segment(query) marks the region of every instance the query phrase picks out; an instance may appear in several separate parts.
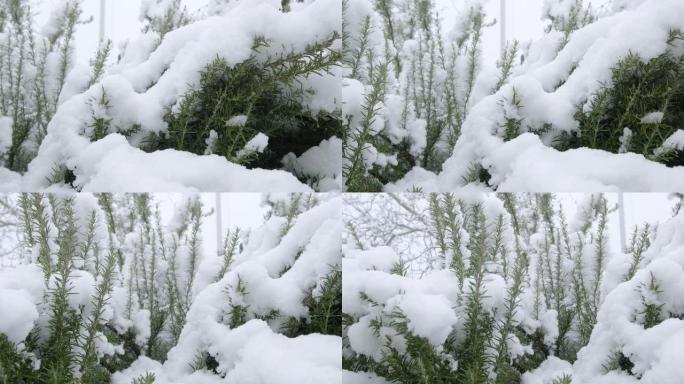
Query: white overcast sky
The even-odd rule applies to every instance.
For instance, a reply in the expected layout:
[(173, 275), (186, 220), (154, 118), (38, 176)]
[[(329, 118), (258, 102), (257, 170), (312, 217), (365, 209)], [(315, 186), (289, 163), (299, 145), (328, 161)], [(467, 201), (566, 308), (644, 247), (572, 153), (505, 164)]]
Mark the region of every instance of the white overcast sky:
[[(113, 41), (115, 48), (126, 40), (134, 37), (140, 32), (141, 24), (139, 20), (141, 0), (105, 0), (106, 9), (105, 30), (105, 35)], [(93, 23), (79, 26), (77, 38), (77, 55), (80, 62), (85, 63), (93, 56), (98, 46), (100, 14), (100, 0), (82, 0), (84, 20), (93, 17)], [(39, 11), (38, 18), (39, 22), (46, 20), (50, 11), (62, 0), (30, 0)], [(197, 11), (206, 4), (209, 0), (182, 0), (191, 12)]]
[[(219, 193), (221, 201), (221, 231), (224, 235), (227, 230), (238, 227), (244, 230), (254, 229), (263, 223), (267, 209), (261, 206), (262, 194), (258, 193)], [(204, 193), (200, 195), (205, 212), (214, 212), (204, 217), (202, 224), (203, 246), (206, 255), (217, 253), (218, 240), (216, 201), (217, 193)], [(158, 193), (153, 195), (159, 204), (163, 222), (168, 224), (177, 209), (182, 208), (190, 195), (175, 193)]]
[[(623, 193), (623, 210), (625, 218), (625, 241), (628, 243), (632, 232), (635, 226), (642, 226), (645, 222), (653, 225), (657, 225), (672, 217), (672, 210), (676, 202), (670, 198), (670, 195), (666, 193)], [(611, 249), (617, 252), (622, 248), (620, 234), (619, 210), (609, 215), (608, 232)], [(567, 218), (571, 218), (575, 215), (577, 208), (577, 204), (581, 202), (586, 198), (586, 194), (576, 193), (562, 193), (556, 195), (564, 206)], [(618, 202), (618, 193), (606, 193), (605, 195), (611, 208), (617, 206)]]

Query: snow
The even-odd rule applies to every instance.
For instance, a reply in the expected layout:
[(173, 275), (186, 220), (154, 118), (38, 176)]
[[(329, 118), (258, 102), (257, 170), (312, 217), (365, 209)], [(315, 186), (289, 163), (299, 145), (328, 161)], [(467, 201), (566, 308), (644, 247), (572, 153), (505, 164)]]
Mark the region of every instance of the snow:
[(653, 112), (649, 113), (642, 117), (641, 122), (643, 124), (657, 124), (661, 123), (664, 117), (664, 113), (663, 112), (655, 111), (657, 112)]
[(255, 137), (251, 139), (245, 144), (244, 148), (240, 150), (237, 154), (238, 158), (246, 157), (254, 153), (263, 153), (264, 149), (268, 146), (269, 137), (262, 133), (258, 133)]
[(4, 153), (9, 150), (12, 143), (12, 132), (13, 120), (9, 117), (3, 115), (0, 119), (0, 153)]
[(226, 123), (227, 126), (236, 127), (241, 127), (246, 125), (248, 117), (244, 115), (238, 115), (230, 118)]
[[(543, 144), (538, 136), (527, 133), (505, 143), (493, 137), (487, 139), (495, 150), (482, 160), (492, 177), (491, 182), (500, 192), (607, 192), (621, 190), (647, 192), (679, 190), (684, 189), (684, 168), (669, 168), (663, 164), (648, 161), (644, 156), (632, 153), (614, 154), (603, 151), (584, 148), (560, 152)], [(468, 157), (464, 152), (456, 151), (454, 156), (445, 163), (445, 170), (434, 179), (423, 170), (410, 173), (399, 182), (388, 185), (386, 189), (390, 191), (405, 190), (413, 186), (422, 187), (424, 191), (454, 189), (460, 187), (463, 173), (467, 171)], [(480, 153), (486, 150), (483, 146), (465, 150)]]
[[(684, 312), (684, 300), (678, 293), (684, 289), (684, 224), (684, 211), (671, 220), (669, 206), (658, 207), (666, 222), (660, 223), (633, 280), (623, 282), (633, 256), (614, 251), (619, 244), (609, 237), (617, 231), (617, 213), (608, 213), (608, 228), (599, 244), (597, 204), (605, 198), (601, 194), (556, 195), (552, 201), (554, 213), (550, 224), (540, 217), (539, 195), (516, 194), (514, 202), (517, 218), (522, 224), (518, 239), (512, 235), (511, 216), (503, 206), (503, 195), (474, 191), (455, 193), (457, 211), (454, 219), (459, 222), (469, 210), (469, 204), (477, 204), (485, 215), (489, 233), (487, 243), (491, 246), (496, 217), (501, 217), (505, 225), (500, 241), (502, 247), (493, 258), (507, 258), (508, 272), (502, 270), (503, 259), (487, 262), (482, 280), (481, 308), (494, 319), (493, 340), (498, 340), (514, 281), (512, 269), (518, 255), (527, 258), (521, 292), (516, 298), (516, 307), (511, 316), (513, 332), (506, 338), (508, 356), (513, 362), (543, 353), (545, 362), (522, 373), (522, 382), (529, 384), (552, 384), (565, 375), (574, 378), (576, 383), (632, 383), (627, 373), (606, 369), (617, 352), (622, 352), (634, 365), (633, 374), (653, 379), (649, 383), (681, 381), (682, 377), (669, 358), (684, 329), (680, 314)], [(432, 197), (426, 193), (390, 197), (358, 195), (348, 200), (360, 212), (358, 216), (345, 214), (346, 227), (357, 229), (357, 237), (345, 237), (343, 264), (343, 311), (351, 320), (346, 329), (343, 356), (353, 362), (367, 357), (383, 367), (373, 371), (379, 374), (388, 366), (388, 354), (395, 352), (406, 359), (418, 354), (414, 349), (409, 356), (401, 324), (413, 335), (424, 337), (434, 348), (433, 352), (446, 359), (454, 357), (464, 340), (467, 300), (475, 279), (467, 274), (461, 288), (455, 269), (443, 267), (443, 257), (451, 257), (451, 250), (444, 252), (434, 242), (436, 227), (418, 224), (423, 221), (431, 222), (433, 218), (424, 203)], [(595, 294), (598, 316), (593, 332), (586, 332), (584, 342), (580, 340), (573, 290), (576, 276), (581, 276), (584, 289), (592, 289), (598, 272), (602, 279)], [(369, 247), (377, 233), (369, 233), (375, 225), (387, 231), (386, 239), (410, 231), (425, 231), (425, 238), (415, 237), (413, 247), (396, 246), (401, 242), (393, 240), (386, 246)], [(556, 266), (543, 265), (544, 261), (554, 263), (557, 256), (559, 261), (556, 283), (561, 282), (564, 293), (557, 308), (548, 275)], [(660, 319), (655, 325), (646, 326), (645, 308), (647, 304), (657, 309)], [(557, 350), (560, 336), (575, 347), (578, 359)], [(603, 265), (597, 273), (597, 246), (605, 245)], [(569, 244), (559, 243), (549, 247), (549, 236), (567, 237)], [(391, 267), (403, 259), (406, 272), (401, 276)], [(574, 316), (569, 329), (564, 330), (562, 321), (567, 321), (567, 307)], [(471, 256), (469, 247), (462, 247), (466, 264)], [(646, 209), (654, 208), (645, 199), (641, 202)], [(558, 210), (562, 204), (564, 217), (561, 221)], [(608, 211), (612, 209), (612, 199), (605, 204)], [(361, 250), (355, 248), (362, 245), (370, 248)], [(515, 246), (524, 253), (516, 255)], [(583, 266), (575, 271), (575, 262)], [(650, 289), (653, 280), (658, 288)]]
[(621, 145), (618, 151), (618, 153), (624, 153), (628, 152), (631, 142), (633, 136), (633, 132), (628, 128), (626, 126), (623, 130), (623, 134), (619, 139)]
[[(79, 310), (83, 307), (89, 306), (91, 298), (95, 291), (95, 277), (86, 271), (78, 270), (72, 273), (69, 280), (71, 291), (68, 300), (70, 307), (75, 310)], [(54, 287), (51, 283), (51, 288)]]
[[(228, 372), (225, 380), (229, 383), (262, 384), (270, 383), (279, 384), (289, 384), (327, 382), (331, 383), (339, 382), (341, 363), (338, 355), (341, 348), (341, 339), (335, 336), (315, 335), (302, 336), (292, 339), (274, 333), (263, 321), (253, 320), (233, 332), (225, 339), (220, 348), (225, 351), (239, 351), (224, 367)], [(263, 345), (268, 345), (271, 347), (264, 350)]]
[(215, 130), (211, 130), (209, 134), (209, 137), (204, 141), (207, 146), (204, 154), (206, 155), (210, 155), (214, 153), (215, 149), (216, 142), (218, 139), (218, 134)]
[(173, 6), (173, 0), (142, 0), (141, 2), (140, 15), (139, 20), (144, 22), (145, 16), (157, 18), (162, 18), (165, 16), (168, 9)]
[(35, 305), (32, 301), (30, 296), (25, 290), (5, 289), (0, 289), (0, 306), (3, 310), (3, 314), (0, 320), (0, 333), (5, 334), (10, 342), (17, 343), (22, 342), (33, 328), (35, 322), (38, 318), (38, 312)]
[[(228, 162), (225, 158), (214, 155), (204, 156), (173, 150), (168, 150), (146, 153), (141, 150), (130, 146), (122, 135), (112, 134), (99, 141), (87, 144), (73, 157), (66, 162), (67, 166), (74, 170), (76, 178), (74, 183), (84, 192), (103, 192), (117, 190), (132, 192), (174, 191), (179, 192), (216, 191), (239, 191), (243, 192), (258, 191), (312, 191), (309, 187), (302, 184), (291, 174), (283, 171), (251, 170), (239, 165)], [(49, 160), (38, 158), (30, 166), (28, 174), (22, 178), (10, 178), (10, 183), (0, 184), (0, 190), (9, 191), (23, 191), (39, 189), (45, 186)], [(59, 154), (68, 149), (54, 147), (50, 151)], [(33, 174), (32, 169), (38, 171)]]
[[(424, 337), (432, 344), (436, 346), (443, 344), (450, 333), (457, 320), (456, 315), (451, 307), (452, 305), (446, 297), (438, 295), (408, 293), (398, 298), (397, 302), (388, 301), (388, 305), (396, 305), (406, 316), (409, 329), (415, 335)], [(428, 311), (424, 310), (427, 308), (431, 309)]]
[(0, 333), (4, 334), (11, 342), (18, 344), (25, 340), (39, 316), (37, 305), (42, 301), (44, 285), (41, 270), (35, 265), (22, 265), (15, 267), (0, 270), (0, 307), (2, 311), (0, 318)]
[[(647, 264), (637, 272), (633, 278), (618, 285), (608, 294), (599, 312), (597, 322), (588, 345), (579, 352), (577, 362), (573, 365), (574, 377), (580, 382), (601, 382), (610, 383), (613, 378), (626, 376), (615, 371), (606, 372), (603, 365), (613, 351), (621, 351), (634, 365), (631, 371), (642, 378), (639, 382), (648, 383), (674, 383), (684, 381), (684, 370), (671, 357), (681, 352), (681, 346), (684, 341), (684, 321), (672, 314), (684, 313), (684, 301), (680, 293), (684, 287), (684, 260), (681, 256), (684, 249), (684, 236), (682, 230), (684, 222), (684, 215), (680, 214), (660, 226), (650, 248), (646, 252), (644, 256)], [(644, 307), (647, 303), (660, 307), (660, 322), (648, 328), (644, 326)], [(657, 293), (649, 288), (654, 281), (658, 285)], [(625, 378), (624, 382), (637, 382), (632, 378)]]
[(541, 328), (544, 332), (544, 343), (550, 346), (554, 344), (556, 340), (559, 335), (558, 324), (558, 314), (556, 310), (550, 310), (546, 311), (540, 315)]
[(522, 376), (522, 384), (554, 384), (558, 378), (564, 375), (572, 376), (572, 365), (568, 362), (560, 359), (554, 356), (551, 356), (543, 361), (539, 367), (529, 372), (524, 373)]
[(348, 251), (343, 262), (347, 269), (362, 270), (378, 270), (386, 272), (390, 272), (395, 265), (399, 260), (398, 256), (391, 247), (387, 246), (383, 247), (378, 247), (363, 251)]
[(296, 174), (318, 179), (317, 186), (317, 190), (321, 192), (328, 192), (338, 190), (340, 185), (342, 185), (342, 140), (334, 137), (328, 140), (324, 140), (317, 146), (311, 148), (298, 157), (291, 153), (285, 156), (282, 161), (286, 169), (291, 171)]
[(229, 332), (209, 352), (220, 356), (219, 372), (225, 373), (225, 379), (200, 371), (179, 376), (164, 368), (160, 364), (145, 357), (140, 358), (128, 369), (114, 374), (111, 381), (115, 384), (129, 384), (131, 380), (146, 372), (155, 372), (156, 379), (155, 383), (164, 384), (196, 383), (269, 384), (332, 383), (339, 382), (341, 366), (339, 355), (341, 344), (339, 337), (312, 334), (295, 338), (290, 338), (274, 333), (264, 321), (253, 320)]
[[(371, 324), (371, 319), (391, 319), (396, 308), (405, 316), (409, 330), (415, 335), (424, 337), (436, 347), (443, 344), (458, 320), (454, 310), (458, 294), (457, 278), (452, 272), (444, 270), (434, 272), (420, 279), (416, 279), (388, 273), (398, 256), (388, 247), (381, 247), (365, 251), (347, 250), (343, 259), (343, 312), (357, 319), (347, 330), (350, 346), (353, 351), (380, 361), (386, 350), (386, 338), (390, 339), (395, 347), (402, 348), (402, 337), (398, 336), (389, 326), (382, 325), (378, 333)], [(382, 303), (379, 308), (370, 303)], [(369, 298), (370, 302), (362, 298), (362, 294)]]
[(669, 137), (666, 140), (663, 144), (662, 149), (669, 149), (684, 150), (684, 129), (679, 129)]
[(140, 309), (135, 313), (133, 314), (131, 319), (133, 324), (133, 328), (135, 332), (135, 339), (136, 343), (140, 346), (144, 346), (149, 338), (151, 333), (150, 324), (150, 311), (146, 309)]
[[(373, 357), (376, 361), (382, 359), (382, 343), (378, 341), (374, 332), (371, 326), (370, 317), (365, 316), (360, 318), (357, 322), (348, 327), (346, 331), (346, 335), (349, 341), (351, 348), (356, 352), (364, 355)], [(387, 330), (380, 330), (384, 333)]]
[(347, 371), (343, 371), (342, 379), (342, 383), (347, 384), (388, 384), (388, 382), (380, 377), (376, 376), (375, 374), (369, 373), (353, 372)]

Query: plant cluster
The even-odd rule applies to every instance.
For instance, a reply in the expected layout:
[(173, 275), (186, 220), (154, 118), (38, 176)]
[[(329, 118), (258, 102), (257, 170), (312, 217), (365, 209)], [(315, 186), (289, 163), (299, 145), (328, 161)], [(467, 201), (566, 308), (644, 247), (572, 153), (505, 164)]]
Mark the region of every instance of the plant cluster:
[[(89, 21), (83, 20), (79, 1), (73, 0), (67, 1), (55, 10), (46, 27), (41, 31), (35, 26), (34, 13), (28, 0), (5, 0), (0, 3), (0, 31), (2, 38), (0, 44), (0, 113), (2, 136), (0, 140), (0, 165), (13, 171), (22, 172), (26, 170), (28, 164), (35, 156), (41, 143), (47, 132), (47, 127), (61, 100), (60, 96), (74, 64), (73, 56), (75, 33), (78, 25)], [(98, 56), (93, 62), (93, 71), (90, 82), (100, 77), (104, 59)]]
[(443, 163), (451, 154), (469, 110), (481, 93), (493, 93), (502, 86), (510, 75), (518, 53), (518, 46), (515, 41), (503, 53), (499, 63), (500, 75), (496, 84), (486, 91), (476, 89), (481, 69), (482, 36), (484, 29), (494, 24), (487, 21), (482, 5), (475, 3), (464, 8), (455, 25), (442, 26), (444, 21), (432, 0), (379, 0), (371, 2), (374, 12), (359, 16), (356, 1), (343, 1), (344, 62), (348, 70), (347, 86), (362, 90), (361, 95), (348, 96), (351, 100), (362, 96), (362, 102), (345, 112), (344, 169), (347, 191), (379, 191), (384, 184), (398, 180), (415, 166), (436, 172), (440, 171)]
[[(525, 132), (537, 134), (550, 145), (559, 150), (586, 148), (599, 149), (614, 153), (638, 153), (649, 159), (672, 167), (682, 165), (682, 145), (677, 135), (681, 134), (682, 86), (682, 32), (676, 29), (670, 31), (666, 50), (656, 57), (646, 60), (636, 53), (630, 53), (618, 59), (612, 68), (610, 80), (602, 83), (600, 88), (591, 95), (586, 96), (586, 104), (579, 105), (574, 117), (579, 129), (568, 131), (557, 130), (552, 123), (536, 124), (526, 117), (526, 101), (515, 88), (502, 96), (499, 101), (503, 118), (498, 134), (506, 141), (513, 139)], [(591, 6), (584, 6), (581, 0), (560, 1), (554, 8), (554, 2), (548, 3), (545, 10), (548, 21), (547, 32), (559, 41), (557, 53), (564, 49), (574, 32), (594, 22), (598, 18)], [(562, 81), (552, 89), (557, 90), (566, 82)], [(575, 64), (570, 73), (574, 71), (579, 64)]]
[[(612, 209), (603, 195), (592, 196), (580, 206), (578, 217), (569, 225), (563, 205), (553, 195), (503, 194), (481, 201), (464, 200), (450, 194), (438, 195), (434, 194), (406, 199), (399, 196), (385, 198), (397, 216), (412, 217), (420, 212), (423, 222), (395, 220), (385, 223), (395, 234), (387, 245), (402, 245), (396, 234), (417, 232), (414, 242), (422, 235), (425, 251), (419, 259), (410, 253), (398, 255), (394, 267), (384, 272), (398, 277), (386, 280), (399, 283), (376, 289), (370, 280), (382, 280), (380, 276), (356, 274), (351, 278), (368, 279), (365, 290), (344, 292), (356, 297), (363, 311), (345, 309), (343, 367), (348, 370), (373, 373), (393, 383), (520, 383), (522, 375), (535, 369), (551, 355), (573, 363), (580, 349), (588, 344), (606, 293), (603, 281), (610, 255), (607, 238), (607, 219)], [(420, 287), (433, 287), (426, 292), (443, 295), (449, 301), (455, 322), (444, 340), (437, 343), (420, 331), (415, 313), (405, 312), (401, 303), (417, 291)], [(354, 258), (359, 260), (378, 247), (378, 239), (366, 234), (363, 219), (346, 214), (347, 247), (367, 249)], [(652, 232), (649, 226), (635, 231), (629, 251), (633, 259), (623, 280), (628, 280), (640, 266)], [(367, 328), (369, 343), (377, 345), (377, 353), (360, 352), (354, 348), (357, 342), (349, 334)], [(348, 204), (375, 211), (366, 198), (351, 198)]]
[(603, 87), (592, 97), (588, 112), (578, 112), (580, 126), (578, 134), (571, 138), (561, 137), (562, 147), (586, 147), (606, 150), (614, 153), (625, 152), (639, 153), (652, 160), (672, 166), (684, 166), (684, 157), (681, 144), (669, 143), (668, 139), (681, 129), (684, 107), (684, 55), (676, 53), (684, 40), (684, 34), (680, 31), (672, 31), (668, 41), (669, 49), (660, 55), (647, 61), (635, 54), (631, 54), (619, 61), (613, 69), (611, 82)]
[[(182, 97), (178, 111), (167, 114), (168, 130), (150, 150), (173, 148), (200, 154), (215, 154), (223, 156), (233, 162), (253, 167), (272, 169), (282, 168), (282, 158), (291, 152), (298, 156), (327, 139), (341, 135), (340, 119), (336, 112), (312, 112), (302, 104), (302, 96), (310, 90), (301, 87), (301, 79), (308, 76), (329, 73), (339, 62), (339, 53), (334, 47), (338, 34), (333, 34), (321, 42), (309, 45), (303, 52), (285, 52), (272, 56), (262, 53), (270, 44), (263, 38), (255, 38), (252, 56), (243, 62), (231, 66), (219, 56), (201, 72), (199, 85)], [(259, 133), (268, 136), (268, 144), (265, 148), (249, 144)]]
[[(109, 194), (69, 196), (46, 194), (23, 194), (9, 198), (16, 208), (3, 214), (15, 217), (14, 225), (22, 232), (19, 252), (26, 254), (16, 262), (38, 266), (43, 281), (42, 298), (36, 305), (39, 316), (27, 337), (18, 342), (0, 333), (0, 383), (98, 383), (111, 382), (113, 374), (125, 370), (142, 357), (166, 362), (171, 350), (184, 342), (181, 337), (188, 323), (188, 316), (198, 296), (209, 286), (223, 284), (221, 300), (212, 304), (226, 309), (223, 318), (229, 329), (235, 329), (254, 319), (268, 321), (275, 330), (291, 338), (312, 334), (341, 335), (341, 297), (342, 277), (339, 264), (331, 263), (325, 273), (302, 288), (300, 305), (306, 312), (297, 316), (281, 313), (277, 305), (267, 309), (252, 298), (252, 291), (264, 289), (251, 283), (248, 272), (251, 258), (259, 258), (260, 254), (248, 256), (242, 253), (261, 249), (261, 235), (250, 243), (250, 234), (237, 229), (228, 231), (219, 256), (212, 258), (202, 252), (202, 223), (207, 214), (198, 196), (184, 199), (170, 223), (163, 222), (158, 202), (152, 194), (116, 195)], [(296, 194), (287, 199), (271, 199), (270, 221), (281, 226), (274, 243), (281, 241), (290, 244), (307, 229), (296, 229), (299, 218), (321, 202), (313, 195)], [(197, 350), (193, 370), (217, 373), (217, 358), (205, 350)], [(274, 278), (283, 278), (293, 268), (304, 249), (293, 248), (294, 256)], [(133, 383), (155, 383), (154, 372), (143, 372)], [(209, 263), (217, 267), (202, 271), (201, 263)]]
[[(162, 360), (177, 338), (192, 298), (190, 289), (199, 259), (201, 204), (198, 199), (190, 199), (182, 211), (183, 218), (179, 228), (170, 233), (161, 223), (159, 212), (149, 194), (116, 197), (104, 194), (91, 199), (39, 194), (24, 194), (17, 197), (24, 249), (41, 268), (45, 284), (44, 300), (39, 304), (41, 320), (22, 343), (15, 345), (3, 339), (3, 352), (0, 356), (0, 369), (4, 382), (61, 383), (96, 383), (107, 382), (111, 373), (126, 367), (141, 354)], [(72, 296), (87, 296), (79, 303), (74, 305)]]

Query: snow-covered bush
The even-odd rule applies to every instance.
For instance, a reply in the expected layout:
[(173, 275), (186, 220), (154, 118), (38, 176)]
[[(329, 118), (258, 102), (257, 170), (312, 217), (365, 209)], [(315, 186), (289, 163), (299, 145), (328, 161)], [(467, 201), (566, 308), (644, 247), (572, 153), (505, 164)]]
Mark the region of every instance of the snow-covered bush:
[(64, 101), (62, 94), (74, 93), (73, 87), (85, 87), (81, 79), (70, 78), (75, 61), (73, 56), (75, 32), (78, 24), (82, 22), (80, 0), (68, 0), (58, 1), (48, 23), (41, 29), (35, 25), (33, 10), (28, 0), (2, 0), (0, 5), (0, 166), (16, 171), (25, 171), (28, 164), (35, 156), (41, 143), (47, 132), (47, 127), (59, 104)]
[[(217, 59), (201, 71), (199, 87), (183, 96), (177, 112), (168, 114), (168, 131), (160, 137), (156, 148), (146, 144), (149, 149), (173, 148), (200, 154), (220, 154), (235, 163), (271, 169), (283, 167), (283, 157), (291, 152), (297, 156), (341, 133), (339, 119), (335, 111), (312, 114), (300, 101), (307, 89), (295, 89), (298, 79), (313, 73), (330, 71), (339, 59), (333, 45), (338, 38), (336, 34), (332, 34), (329, 39), (306, 47), (302, 53), (288, 53), (264, 60), (257, 58), (269, 47), (269, 43), (262, 39), (255, 41), (252, 57), (231, 67), (224, 59)], [(265, 141), (254, 148), (248, 146), (257, 137), (263, 137)]]
[(143, 34), (121, 46), (117, 63), (104, 65), (110, 46), (104, 44), (95, 67), (98, 77), (87, 83), (67, 82), (54, 116), (44, 120), (44, 140), (26, 160), (29, 169), (0, 169), (2, 188), (7, 190), (42, 189), (52, 185), (60, 188), (94, 191), (206, 190), (239, 191), (265, 190), (286, 191), (336, 190), (341, 188), (341, 123), (339, 109), (341, 41), (340, 3), (333, 0), (321, 0), (290, 3), (287, 7), (275, 0), (213, 2), (205, 11), (190, 15), (177, 1), (149, 0), (142, 3)]
[[(189, 199), (182, 222), (188, 230), (171, 232), (161, 225), (159, 214), (149, 196), (141, 195), (114, 198), (110, 195), (82, 195), (74, 197), (53, 195), (27, 194), (11, 198), (20, 212), (16, 218), (22, 229), (22, 242), (18, 252), (27, 253), (22, 259), (30, 263), (3, 270), (1, 280), (6, 308), (15, 307), (30, 317), (3, 318), (3, 352), (0, 361), (3, 382), (98, 383), (109, 380), (110, 372), (127, 367), (140, 353), (163, 359), (174, 338), (173, 327), (181, 327), (191, 299), (190, 290), (199, 260), (199, 222), (202, 212), (198, 198)], [(16, 301), (11, 298), (12, 292), (28, 299)], [(183, 268), (175, 269), (182, 262)]]
[(609, 383), (676, 383), (684, 380), (684, 373), (677, 362), (684, 336), (684, 303), (681, 296), (684, 268), (682, 257), (684, 249), (684, 214), (680, 211), (675, 217), (659, 226), (654, 236), (646, 245), (638, 258), (617, 260), (612, 270), (613, 278), (619, 282), (608, 294), (598, 314), (597, 323), (587, 347), (579, 353), (577, 361), (574, 365), (574, 382)]
[[(550, 359), (563, 359), (562, 367), (569, 366), (589, 340), (608, 285), (604, 278), (612, 254), (609, 250), (606, 225), (610, 208), (604, 196), (588, 196), (572, 219), (567, 219), (561, 200), (549, 195), (450, 195), (374, 196), (346, 196), (343, 271), (343, 311), (345, 318), (343, 334), (343, 367), (358, 374), (359, 383), (368, 372), (389, 382), (412, 383), (501, 383), (520, 382), (525, 375)], [(369, 229), (375, 213), (392, 236), (385, 236)], [(406, 248), (401, 236), (412, 235), (413, 248)], [(365, 218), (353, 212), (366, 212)]]
[(307, 381), (334, 382), (340, 377), (341, 288), (340, 259), (341, 246), (340, 197), (307, 197), (295, 196), (271, 196), (268, 200), (285, 210), (273, 209), (265, 225), (252, 233), (244, 246), (244, 250), (232, 260), (232, 266), (224, 276), (201, 291), (190, 308), (177, 344), (168, 354), (168, 359), (162, 364), (141, 356), (129, 369), (114, 375), (113, 383), (129, 383), (134, 378), (153, 373), (158, 383), (299, 383)]
[[(17, 221), (22, 229), (22, 250), (28, 263), (0, 269), (0, 303), (4, 313), (0, 321), (0, 383), (162, 383), (166, 382), (293, 383), (311, 375), (323, 382), (340, 375), (339, 356), (341, 345), (340, 197), (320, 195), (271, 196), (267, 202), (274, 206), (262, 227), (244, 233), (236, 229), (228, 233), (221, 255), (205, 255), (202, 248), (204, 211), (199, 197), (186, 197), (169, 223), (162, 221), (158, 203), (152, 195), (81, 195), (71, 196), (28, 194), (12, 198), (19, 210)], [(253, 367), (277, 364), (287, 367), (288, 376), (277, 368), (256, 372)]]
[[(344, 146), (344, 174), (348, 191), (378, 191), (384, 184), (400, 179), (416, 165), (434, 171), (441, 171), (442, 164), (449, 156), (459, 136), (463, 122), (471, 106), (481, 98), (500, 87), (508, 76), (516, 54), (517, 44), (511, 46), (501, 63), (500, 77), (491, 81), (496, 75), (480, 78), (482, 67), (480, 56), (483, 29), (490, 25), (484, 16), (482, 1), (467, 1), (453, 9), (443, 9), (435, 1), (377, 0), (344, 0), (343, 5), (344, 62), (346, 69), (343, 85), (343, 116), (347, 133)], [(452, 13), (453, 18), (444, 17), (440, 12)]]
[(650, 159), (664, 163), (670, 166), (684, 166), (684, 143), (681, 139), (684, 134), (681, 124), (684, 118), (684, 45), (684, 34), (678, 30), (673, 30), (668, 40), (669, 48), (662, 54), (645, 62), (637, 53), (629, 55), (616, 64), (612, 71), (612, 78), (609, 85), (596, 92), (587, 111), (582, 113), (579, 119), (579, 131), (562, 137), (556, 146), (562, 149), (567, 148), (587, 147), (601, 149), (613, 152), (632, 152), (639, 153)]
[[(582, 0), (549, 0), (544, 2), (543, 15), (547, 32), (533, 41), (517, 45), (512, 43), (500, 60), (499, 75), (482, 64), (470, 98), (457, 97), (460, 107), (458, 129), (449, 146), (436, 145), (443, 157), (436, 166), (425, 158), (409, 157), (394, 149), (388, 152), (368, 139), (363, 156), (356, 156), (369, 164), (366, 168), (383, 167), (382, 171), (370, 171), (370, 176), (379, 173), (373, 189), (438, 191), (447, 192), (469, 184), (499, 191), (597, 191), (617, 188), (636, 191), (671, 191), (683, 188), (682, 147), (682, 62), (684, 55), (682, 36), (684, 8), (680, 0), (613, 1), (597, 9)], [(437, 65), (420, 68), (415, 77), (392, 77), (393, 52), (398, 52), (399, 59), (413, 57), (407, 54), (421, 45), (411, 40), (404, 42), (381, 34), (371, 18), (370, 39), (349, 38), (352, 54), (362, 47), (388, 47), (389, 54), (375, 54), (378, 64), (386, 57), (390, 70), (385, 82), (362, 80), (360, 85), (346, 79), (343, 91), (352, 113), (352, 125), (363, 126), (363, 121), (373, 121), (368, 131), (379, 137), (390, 135), (394, 144), (421, 134), (427, 125), (423, 149), (431, 148), (430, 122), (448, 121), (449, 111), (440, 101), (451, 93), (438, 87), (449, 87), (451, 76)], [(444, 67), (456, 71), (457, 85), (469, 84), (467, 73), (459, 72), (458, 60)], [(350, 26), (364, 25), (356, 10), (349, 13)], [(424, 98), (428, 103), (413, 103), (409, 109), (401, 106), (409, 99)], [(427, 61), (431, 56), (430, 49), (418, 49), (419, 56)], [(369, 92), (369, 84), (381, 84), (381, 93)], [(396, 126), (409, 128), (408, 133), (392, 135)], [(423, 119), (423, 126), (411, 126), (413, 116)], [(466, 8), (457, 13), (460, 21), (470, 15)], [(383, 67), (376, 64), (373, 71), (377, 77)], [(436, 56), (450, 58), (448, 49)], [(346, 164), (356, 164), (351, 157), (345, 156)], [(439, 39), (431, 39), (440, 53)], [(405, 94), (394, 89), (416, 89)], [(398, 47), (392, 48), (391, 41), (401, 41)], [(391, 172), (402, 164), (407, 164), (398, 172)], [(394, 93), (399, 95), (396, 99), (386, 100)], [(399, 1), (385, 3), (398, 7)], [(391, 24), (401, 26), (401, 19)]]

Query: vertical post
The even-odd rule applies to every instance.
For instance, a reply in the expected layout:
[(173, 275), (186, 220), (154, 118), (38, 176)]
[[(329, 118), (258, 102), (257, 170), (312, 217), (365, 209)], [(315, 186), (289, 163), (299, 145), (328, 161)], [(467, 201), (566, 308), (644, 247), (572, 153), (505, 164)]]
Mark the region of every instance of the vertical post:
[(221, 193), (216, 192), (216, 202), (215, 206), (216, 210), (216, 227), (217, 249), (217, 253), (219, 257), (223, 257), (223, 243), (222, 239), (223, 235), (222, 224), (222, 198)]
[(624, 198), (623, 193), (621, 190), (618, 194), (619, 217), (620, 233), (620, 243), (623, 253), (627, 253), (626, 240), (625, 215)]
[(506, 43), (506, 7), (505, 0), (500, 0), (500, 47), (501, 55), (502, 59), (505, 51)]
[(106, 7), (105, 0), (100, 0), (100, 15), (99, 42), (101, 43), (104, 41), (105, 37), (105, 33), (106, 11)]

